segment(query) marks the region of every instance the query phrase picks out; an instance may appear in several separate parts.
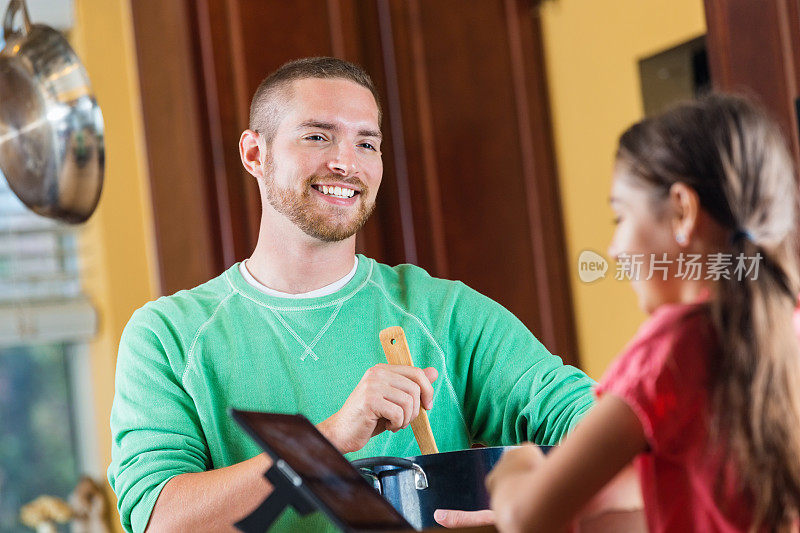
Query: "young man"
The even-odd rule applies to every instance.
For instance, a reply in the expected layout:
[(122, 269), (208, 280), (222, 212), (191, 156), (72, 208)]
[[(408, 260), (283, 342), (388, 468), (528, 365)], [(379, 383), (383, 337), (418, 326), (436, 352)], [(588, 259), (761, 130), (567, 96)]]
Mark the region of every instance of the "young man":
[[(380, 111), (376, 92), (367, 74), (356, 66), (333, 58), (310, 58), (286, 64), (263, 82), (252, 99), (250, 128), (242, 134), (239, 147), (243, 165), (258, 181), (263, 207), (259, 238), (252, 256), (204, 285), (149, 303), (132, 316), (120, 343), (112, 421), (113, 446), (109, 480), (117, 495), (123, 526), (128, 530), (227, 530), (262, 502), (270, 488), (262, 476), (269, 460), (226, 414), (226, 408), (305, 414), (350, 459), (380, 455), (408, 456), (420, 453), (408, 424), (426, 407), (440, 451), (462, 449), (477, 441), (496, 446), (530, 440), (544, 444), (556, 444), (592, 405), (591, 380), (549, 353), (510, 312), (460, 283), (432, 278), (421, 269), (407, 264), (392, 268), (355, 253), (355, 234), (371, 213), (382, 177)], [(404, 327), (417, 368), (386, 365), (377, 332), (393, 324)], [(319, 513), (303, 519), (287, 512), (279, 525), (304, 531), (327, 526)]]

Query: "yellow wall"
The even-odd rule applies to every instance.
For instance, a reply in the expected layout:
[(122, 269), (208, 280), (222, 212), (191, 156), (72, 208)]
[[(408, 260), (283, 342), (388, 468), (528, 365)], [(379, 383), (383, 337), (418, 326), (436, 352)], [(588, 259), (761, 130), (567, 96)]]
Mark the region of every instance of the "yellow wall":
[[(99, 313), (99, 334), (92, 345), (92, 378), (95, 407), (97, 444), (103, 469), (110, 463), (110, 443), (109, 416), (113, 395), (116, 352), (122, 329), (135, 309), (156, 296), (155, 257), (139, 93), (129, 0), (76, 0), (76, 15), (73, 45), (87, 69), (105, 120), (106, 171), (104, 187), (98, 209), (87, 225), (81, 242), (86, 262), (86, 288)], [(118, 515), (112, 511), (112, 522), (118, 525)]]
[(592, 377), (599, 378), (611, 360), (631, 337), (645, 316), (637, 309), (634, 295), (626, 283), (614, 280), (614, 262), (610, 263), (606, 278), (591, 284), (582, 284), (577, 275), (578, 256), (583, 249), (591, 249), (604, 255), (613, 232), (612, 213), (607, 204), (616, 138), (629, 125), (643, 116), (643, 109), (638, 72), (638, 60), (705, 33), (703, 0), (552, 0), (544, 3), (542, 13), (546, 60), (568, 252), (582, 366)]

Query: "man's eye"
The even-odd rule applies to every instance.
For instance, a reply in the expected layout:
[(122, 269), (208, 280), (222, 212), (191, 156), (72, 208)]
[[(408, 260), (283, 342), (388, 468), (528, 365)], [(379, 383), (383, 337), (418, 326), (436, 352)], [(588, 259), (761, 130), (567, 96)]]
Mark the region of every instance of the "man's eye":
[(377, 148), (373, 145), (371, 143), (365, 142), (358, 145), (359, 146), (366, 148), (373, 151), (377, 151)]
[(312, 134), (305, 137), (306, 140), (319, 141), (324, 140), (324, 137), (320, 135), (316, 134)]

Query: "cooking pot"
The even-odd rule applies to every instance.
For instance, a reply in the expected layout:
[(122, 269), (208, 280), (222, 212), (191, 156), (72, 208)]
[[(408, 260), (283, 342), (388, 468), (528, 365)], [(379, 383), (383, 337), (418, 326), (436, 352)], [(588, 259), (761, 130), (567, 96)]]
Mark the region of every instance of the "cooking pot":
[[(71, 223), (83, 222), (90, 216), (99, 201), (104, 171), (103, 119), (99, 108), (93, 96), (86, 71), (65, 39), (59, 32), (45, 25), (31, 24), (24, 0), (11, 0), (4, 17), (3, 30), (5, 46), (0, 53), (0, 165), (12, 191), (31, 209), (41, 215)], [(23, 22), (20, 28), (14, 30), (14, 19), (20, 14)]]
[[(404, 458), (388, 457), (378, 457), (356, 460), (351, 462), (406, 519), (414, 528), (421, 529), (439, 526), (432, 517), (436, 509), (447, 509), (475, 511), (489, 508), (489, 496), (485, 486), (485, 478), (500, 458), (503, 452), (514, 448), (514, 446), (477, 448)], [(543, 445), (542, 449), (546, 454), (550, 447)]]

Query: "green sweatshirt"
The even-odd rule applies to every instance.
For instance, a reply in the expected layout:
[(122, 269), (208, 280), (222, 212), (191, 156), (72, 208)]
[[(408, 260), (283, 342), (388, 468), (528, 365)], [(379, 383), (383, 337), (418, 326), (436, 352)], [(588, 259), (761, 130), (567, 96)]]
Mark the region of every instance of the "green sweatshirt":
[[(418, 267), (407, 265), (390, 267), (360, 255), (356, 274), (340, 291), (319, 298), (289, 299), (266, 295), (247, 283), (236, 265), (201, 286), (150, 302), (135, 312), (122, 334), (116, 370), (116, 390), (111, 416), (112, 460), (108, 473), (125, 530), (143, 532), (162, 487), (172, 476), (233, 465), (259, 454), (261, 450), (227, 415), (228, 406), (248, 410), (303, 414), (316, 425), (339, 410), (369, 367), (386, 362), (378, 336), (381, 329), (397, 325), (404, 328), (415, 365), (439, 370), (430, 421), (440, 452), (464, 449), (476, 442), (497, 446), (531, 440), (541, 444), (556, 444), (592, 405), (591, 379), (547, 351), (516, 317), (498, 304), (461, 283), (434, 278)], [(385, 432), (371, 439), (362, 450), (347, 455), (349, 459), (376, 456), (408, 456), (420, 454), (410, 427), (395, 433)], [(280, 523), (282, 530), (325, 529), (327, 521), (319, 512), (302, 519), (285, 512)]]

